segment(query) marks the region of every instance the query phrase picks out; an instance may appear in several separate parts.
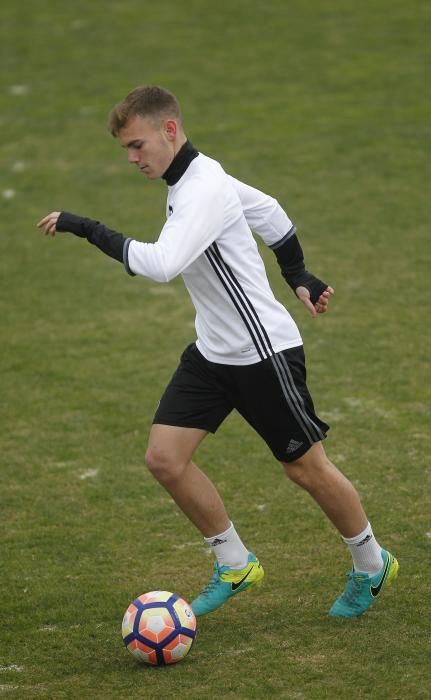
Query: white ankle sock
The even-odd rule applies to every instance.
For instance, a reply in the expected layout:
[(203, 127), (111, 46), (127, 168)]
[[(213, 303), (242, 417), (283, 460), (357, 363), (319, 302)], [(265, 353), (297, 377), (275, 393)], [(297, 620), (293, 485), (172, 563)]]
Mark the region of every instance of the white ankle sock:
[(246, 566), (249, 552), (244, 545), (238, 535), (232, 522), (230, 526), (226, 531), (212, 537), (204, 538), (206, 542), (210, 545), (217, 560), (219, 566), (228, 566), (234, 569), (241, 569)]
[(349, 548), (352, 556), (354, 569), (357, 571), (366, 572), (371, 576), (376, 574), (382, 568), (383, 564), (381, 553), (381, 548), (374, 536), (370, 523), (367, 526), (363, 531), (353, 538), (342, 538)]

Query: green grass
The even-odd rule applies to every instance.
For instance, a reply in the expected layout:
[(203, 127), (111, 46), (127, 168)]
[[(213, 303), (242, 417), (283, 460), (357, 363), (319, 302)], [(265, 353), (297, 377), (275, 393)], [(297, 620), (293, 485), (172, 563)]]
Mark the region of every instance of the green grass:
[[(428, 98), (431, 6), (424, 0), (350, 3), (342, 0), (199, 1), (147, 3), (136, 0), (112, 1), (4, 0), (0, 9), (2, 58), (0, 198), (2, 202), (1, 310), (1, 563), (0, 697), (11, 698), (205, 698), (372, 699), (429, 698), (431, 691), (429, 664), (430, 453), (429, 206), (431, 108)], [(146, 184), (125, 162), (124, 155), (105, 130), (108, 111), (131, 88), (146, 81), (171, 88), (182, 102), (188, 134), (197, 147), (219, 159), (231, 173), (278, 197), (298, 227), (309, 267), (336, 288), (330, 315), (312, 322), (281, 279), (271, 251), (262, 250), (273, 288), (299, 321), (307, 350), (310, 386), (320, 414), (332, 424), (326, 450), (359, 489), (378, 538), (400, 558), (400, 578), (364, 618), (347, 623), (327, 618), (325, 612), (343, 585), (349, 559), (335, 532), (306, 495), (283, 479), (280, 468), (252, 431), (235, 415), (199, 449), (198, 461), (219, 487), (244, 541), (258, 553), (266, 569), (266, 585), (200, 622), (199, 639), (185, 662), (165, 670), (138, 666), (122, 647), (120, 629), (123, 612), (136, 594), (163, 587), (192, 598), (209, 576), (211, 563), (200, 538), (142, 466), (148, 429), (159, 397), (185, 345), (194, 339), (192, 306), (179, 279), (166, 286), (126, 276), (121, 267), (78, 239), (66, 236), (47, 241), (34, 223), (52, 209), (65, 209), (95, 217), (135, 237), (154, 241), (163, 222), (165, 184)]]

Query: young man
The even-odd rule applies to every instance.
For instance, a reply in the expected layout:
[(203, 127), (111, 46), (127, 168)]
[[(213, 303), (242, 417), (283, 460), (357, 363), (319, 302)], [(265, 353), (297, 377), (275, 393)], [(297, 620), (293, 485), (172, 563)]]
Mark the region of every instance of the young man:
[(313, 316), (326, 312), (333, 289), (305, 270), (302, 251), (293, 225), (275, 199), (227, 175), (219, 163), (196, 151), (184, 133), (180, 109), (176, 98), (164, 88), (148, 86), (135, 89), (110, 112), (110, 129), (127, 152), (128, 158), (148, 179), (164, 178), (168, 186), (166, 222), (156, 243), (146, 243), (127, 238), (96, 221), (64, 212), (52, 212), (37, 224), (48, 236), (64, 230), (86, 239), (107, 254), (123, 263), (128, 273), (165, 283), (181, 273), (196, 310), (197, 342), (187, 347), (158, 407), (150, 433), (146, 459), (147, 467), (210, 544), (216, 557), (213, 578), (191, 605), (198, 616), (219, 608), (228, 598), (261, 581), (264, 572), (256, 556), (245, 547), (229, 518), (215, 486), (192, 461), (195, 450), (209, 432), (214, 432), (234, 407), (261, 436), (285, 470), (287, 476), (309, 492), (339, 532), (352, 553), (353, 565), (345, 591), (336, 599), (328, 614), (347, 618), (362, 614), (397, 574), (398, 564), (394, 557), (377, 543), (355, 488), (328, 459), (321, 444), (329, 427), (317, 417), (305, 380), (305, 367), (301, 336), (289, 312), (274, 298), (251, 230), (257, 233), (274, 252), (286, 281)]

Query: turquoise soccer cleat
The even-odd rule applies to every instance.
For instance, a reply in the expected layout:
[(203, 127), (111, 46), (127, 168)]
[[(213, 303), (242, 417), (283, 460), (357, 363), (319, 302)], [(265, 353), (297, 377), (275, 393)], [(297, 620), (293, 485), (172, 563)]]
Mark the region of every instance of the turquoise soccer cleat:
[(383, 563), (382, 569), (373, 576), (370, 576), (366, 573), (353, 570), (348, 575), (348, 582), (343, 593), (336, 600), (329, 611), (329, 616), (348, 618), (358, 616), (365, 612), (375, 601), (383, 589), (385, 585), (389, 585), (397, 576), (399, 565), (395, 557), (387, 551), (382, 549), (381, 552)]
[(221, 606), (232, 596), (257, 584), (260, 584), (264, 575), (264, 571), (256, 557), (251, 553), (249, 553), (247, 566), (240, 570), (233, 569), (227, 566), (220, 567), (216, 562), (214, 565), (215, 573), (203, 592), (192, 602), (191, 606), (194, 613), (197, 616), (203, 615), (212, 612)]

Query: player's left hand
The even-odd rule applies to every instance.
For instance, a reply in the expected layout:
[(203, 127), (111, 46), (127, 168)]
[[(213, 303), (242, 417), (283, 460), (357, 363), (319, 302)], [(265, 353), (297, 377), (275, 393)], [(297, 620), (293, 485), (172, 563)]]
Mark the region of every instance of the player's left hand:
[(42, 229), (46, 235), (55, 236), (56, 232), (56, 226), (61, 212), (51, 212), (49, 215), (45, 216), (42, 220), (38, 222), (37, 227)]
[(328, 309), (328, 306), (331, 295), (334, 294), (334, 289), (329, 286), (326, 289), (320, 296), (314, 306), (310, 299), (310, 293), (307, 288), (303, 286), (299, 286), (296, 290), (296, 294), (309, 311), (312, 317), (316, 317), (319, 314), (325, 313)]

